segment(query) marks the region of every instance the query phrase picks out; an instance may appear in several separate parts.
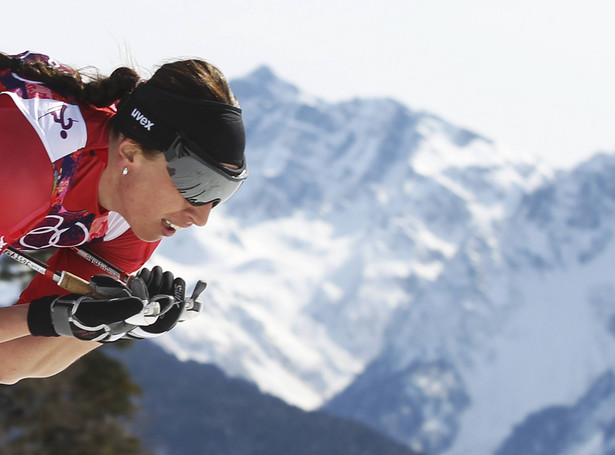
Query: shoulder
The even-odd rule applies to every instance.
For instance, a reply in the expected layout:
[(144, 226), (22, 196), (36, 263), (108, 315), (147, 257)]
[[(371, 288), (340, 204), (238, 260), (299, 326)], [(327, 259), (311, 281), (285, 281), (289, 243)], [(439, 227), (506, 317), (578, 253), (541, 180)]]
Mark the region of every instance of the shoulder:
[(34, 217), (38, 216), (48, 209), (50, 202), (50, 197), (53, 187), (53, 168), (43, 143), (40, 138), (34, 131), (30, 123), (20, 112), (13, 101), (7, 95), (0, 95), (0, 207), (2, 211), (0, 218), (0, 232), (6, 234), (26, 224)]
[(3, 92), (3, 94), (9, 96), (19, 111), (28, 122), (43, 145), (51, 161), (55, 161), (85, 147), (87, 140), (87, 127), (79, 106), (74, 104), (67, 103), (58, 99), (41, 97), (23, 98), (13, 92)]

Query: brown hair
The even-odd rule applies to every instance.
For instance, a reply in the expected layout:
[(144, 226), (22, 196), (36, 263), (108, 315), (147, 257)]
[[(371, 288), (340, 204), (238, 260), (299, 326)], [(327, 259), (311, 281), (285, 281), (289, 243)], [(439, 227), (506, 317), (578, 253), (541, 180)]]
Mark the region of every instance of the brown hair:
[(203, 60), (191, 59), (187, 59), (165, 64), (160, 67), (149, 80), (150, 84), (159, 88), (176, 94), (203, 100), (214, 101), (233, 105), (239, 108), (239, 104), (231, 90), (224, 74), (217, 68), (213, 65)]
[[(16, 74), (24, 78), (41, 82), (53, 89), (72, 97), (77, 101), (100, 107), (111, 105), (133, 90), (141, 79), (135, 70), (127, 67), (120, 67), (113, 71), (110, 76), (84, 76), (81, 72), (65, 67), (54, 67), (41, 60), (27, 61), (0, 53), (0, 69), (10, 69)], [(187, 59), (165, 64), (158, 68), (150, 80), (151, 84), (173, 93), (205, 100), (216, 101), (238, 106), (238, 102), (233, 94), (223, 73), (213, 65), (205, 61), (196, 59)]]

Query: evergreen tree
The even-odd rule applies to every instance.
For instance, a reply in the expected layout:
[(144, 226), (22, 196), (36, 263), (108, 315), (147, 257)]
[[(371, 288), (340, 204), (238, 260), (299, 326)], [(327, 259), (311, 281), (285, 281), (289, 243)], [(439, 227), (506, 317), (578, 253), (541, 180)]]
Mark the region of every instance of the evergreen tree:
[(137, 409), (133, 398), (141, 392), (122, 364), (100, 352), (96, 351), (87, 355), (63, 372), (51, 378), (23, 380), (13, 386), (0, 386), (0, 446), (2, 455), (116, 455), (138, 455), (145, 454), (138, 439), (131, 435), (126, 429), (129, 419), (134, 416)]

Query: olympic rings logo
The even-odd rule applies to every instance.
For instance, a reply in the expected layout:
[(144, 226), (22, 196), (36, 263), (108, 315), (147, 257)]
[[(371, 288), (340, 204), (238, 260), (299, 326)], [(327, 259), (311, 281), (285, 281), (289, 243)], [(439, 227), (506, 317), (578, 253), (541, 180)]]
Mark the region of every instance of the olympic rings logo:
[[(70, 227), (61, 228), (64, 221), (63, 217), (56, 215), (49, 215), (45, 218), (58, 220), (56, 224), (52, 226), (42, 226), (34, 229), (20, 239), (20, 244), (25, 248), (34, 250), (39, 249), (59, 247), (70, 247), (79, 246), (83, 244), (88, 240), (89, 236), (88, 228), (81, 222), (71, 223)], [(47, 240), (47, 244), (41, 245), (37, 240), (44, 240), (44, 235), (51, 234)], [(66, 231), (72, 231), (69, 239), (66, 239)], [(76, 243), (67, 243), (76, 237)], [(37, 246), (30, 243), (39, 243)], [(75, 229), (77, 234), (75, 235)]]

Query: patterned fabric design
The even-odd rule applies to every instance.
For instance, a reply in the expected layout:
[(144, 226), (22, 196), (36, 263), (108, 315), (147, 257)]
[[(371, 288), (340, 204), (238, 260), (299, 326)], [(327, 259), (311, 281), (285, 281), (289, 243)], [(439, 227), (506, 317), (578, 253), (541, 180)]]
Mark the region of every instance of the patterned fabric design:
[[(53, 190), (50, 198), (51, 208), (46, 217), (35, 227), (11, 246), (20, 249), (35, 249), (78, 246), (87, 243), (102, 241), (107, 230), (107, 215), (100, 216), (95, 219), (95, 214), (88, 211), (70, 212), (63, 205), (64, 199), (75, 177), (82, 155), (84, 150), (77, 150), (53, 162), (54, 178)], [(0, 70), (0, 92), (9, 92), (25, 100), (36, 98), (40, 99), (60, 101), (64, 103), (75, 105), (73, 100), (36, 82), (26, 80), (13, 75), (9, 70)], [(63, 67), (50, 58), (41, 54), (24, 53), (16, 56), (28, 61), (41, 61), (49, 65), (71, 72), (68, 68)], [(60, 109), (56, 112), (52, 112), (53, 122), (60, 124), (62, 128), (60, 132), (61, 139), (65, 137), (61, 135), (71, 128), (73, 119), (64, 117), (64, 109)]]

